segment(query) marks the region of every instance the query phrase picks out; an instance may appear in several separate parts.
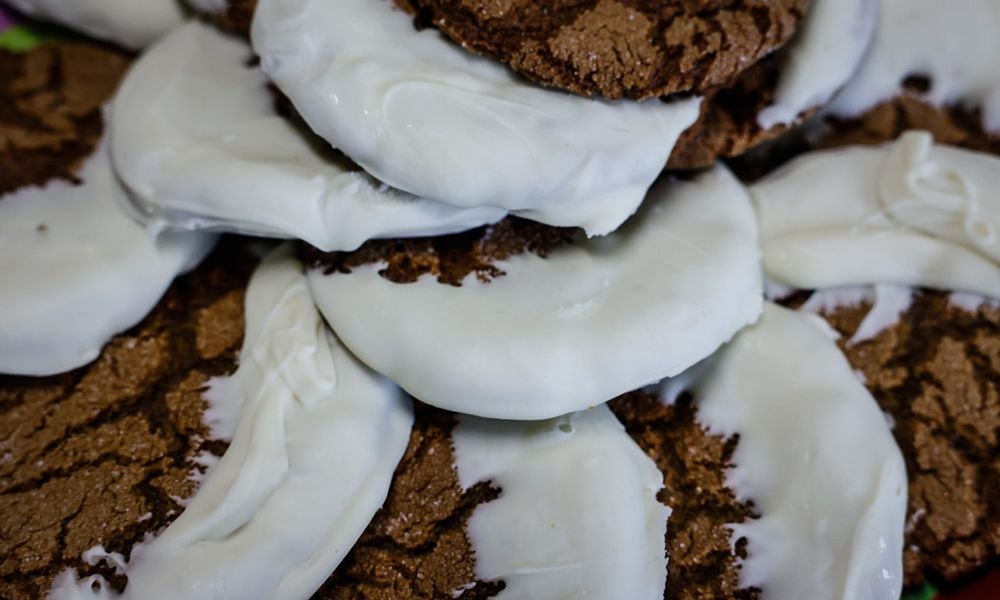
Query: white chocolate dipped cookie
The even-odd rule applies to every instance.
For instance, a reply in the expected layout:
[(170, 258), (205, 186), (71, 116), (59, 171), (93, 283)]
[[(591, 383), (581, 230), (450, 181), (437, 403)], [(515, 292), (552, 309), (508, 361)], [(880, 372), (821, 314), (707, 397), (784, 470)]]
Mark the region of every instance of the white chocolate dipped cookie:
[(5, 0), (10, 4), (27, 15), (52, 21), (95, 37), (116, 43), (130, 49), (142, 49), (182, 22), (184, 18), (183, 3), (179, 0)]
[(246, 43), (198, 23), (182, 26), (142, 55), (125, 79), (111, 111), (112, 153), (117, 173), (127, 187), (138, 213), (154, 229), (208, 229), (304, 240), (324, 250), (352, 250), (368, 239), (440, 234), (461, 231), (501, 219), (506, 211), (489, 207), (461, 208), (418, 198), (385, 186), (336, 155), (325, 143), (277, 112), (274, 98), (260, 69), (249, 65), (253, 55)]
[[(413, 418), (411, 407), (395, 386), (364, 368), (331, 336), (310, 298), (301, 265), (291, 255), (291, 248), (284, 245), (265, 259), (251, 280), (246, 297), (246, 332), (238, 370), (230, 377), (213, 381), (209, 393), (215, 425), (223, 438), (232, 438), (227, 451), (205, 474), (196, 494), (187, 500), (184, 512), (164, 530), (132, 551), (128, 563), (120, 565), (128, 579), (123, 598), (309, 598), (345, 556), (385, 499), (392, 474), (405, 448)], [(68, 571), (58, 579), (50, 597), (60, 599), (117, 597), (97, 575), (78, 582)]]
[(476, 507), (466, 526), (475, 558), (475, 573), (481, 580), (503, 580), (505, 588), (496, 598), (602, 598), (621, 597), (656, 600), (663, 597), (667, 562), (663, 545), (669, 509), (656, 500), (663, 481), (654, 464), (636, 445), (607, 407), (603, 406), (543, 422), (511, 422), (462, 416), (452, 434), (459, 482), (465, 491), (484, 481), (503, 490), (499, 498)]
[(497, 63), (469, 54), (432, 31), (415, 31), (410, 18), (387, 1), (347, 0), (332, 2), (305, 0), (278, 2), (265, 0), (257, 4), (251, 38), (264, 71), (291, 101), (309, 126), (378, 179), (401, 190), (459, 207), (499, 207), (523, 217), (558, 226), (580, 226), (592, 235), (610, 233), (632, 214), (665, 164), (678, 135), (694, 121), (698, 112), (698, 99), (611, 103), (538, 88), (521, 80)]
[(750, 187), (758, 214), (766, 275), (786, 285), (808, 289), (881, 283), (964, 291), (1000, 297), (1000, 202), (995, 191), (1000, 185), (1000, 159), (984, 154), (934, 144), (929, 133), (908, 132), (892, 143), (877, 147), (848, 147), (805, 154)]
[[(546, 248), (551, 229), (542, 227), (537, 239), (527, 237), (508, 257), (500, 248), (521, 234), (498, 226), (483, 231), (480, 243), (460, 235), (418, 255), (389, 242), (364, 248), (355, 256), (319, 255), (310, 274), (310, 286), (325, 317), (347, 346), (372, 368), (389, 376), (415, 397), (434, 406), (485, 417), (516, 419), (543, 419), (594, 406), (630, 390), (680, 372), (704, 358), (760, 314), (762, 298), (757, 236), (747, 191), (723, 166), (688, 181), (668, 181), (654, 188), (642, 210), (620, 230), (604, 238), (580, 239)], [(470, 267), (452, 278), (449, 251), (462, 256), (465, 249), (486, 254), (496, 263)], [(425, 275), (399, 278), (383, 270), (426, 266)]]

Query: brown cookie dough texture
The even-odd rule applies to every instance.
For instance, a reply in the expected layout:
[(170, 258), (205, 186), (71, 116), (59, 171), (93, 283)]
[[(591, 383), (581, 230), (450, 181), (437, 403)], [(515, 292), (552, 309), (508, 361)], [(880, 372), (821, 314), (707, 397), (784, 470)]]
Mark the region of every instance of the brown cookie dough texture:
[(1000, 342), (1000, 308), (983, 306), (973, 314), (949, 305), (947, 294), (920, 291), (899, 322), (868, 341), (851, 346), (845, 345), (868, 310), (868, 305), (840, 309), (825, 316), (844, 335), (840, 342), (851, 364), (864, 375), (865, 383), (893, 423), (892, 431), (906, 459), (909, 482), (909, 500), (905, 533), (904, 567), (906, 587), (919, 586), (925, 579), (956, 580), (1000, 559)]
[(193, 473), (204, 469), (194, 461), (200, 454), (221, 454), (226, 445), (212, 440), (201, 419), (205, 404), (201, 392), (210, 378), (232, 372), (243, 333), (243, 295), (251, 260), (231, 245), (223, 244), (200, 268), (176, 281), (153, 312), (136, 327), (110, 341), (94, 363), (61, 376), (37, 378), (0, 376), (0, 598), (16, 600), (44, 598), (55, 576), (70, 567), (85, 575), (102, 573), (120, 588), (125, 582), (105, 566), (93, 567), (82, 562), (81, 553), (97, 545), (125, 554), (149, 532), (157, 532), (181, 512), (179, 501), (194, 492)]
[(919, 129), (931, 132), (937, 142), (1000, 155), (1000, 135), (988, 133), (983, 129), (981, 112), (977, 109), (969, 109), (958, 106), (937, 107), (921, 100), (918, 88), (926, 84), (918, 80), (912, 80), (910, 86), (894, 99), (881, 103), (856, 119), (830, 119), (827, 123), (828, 128), (819, 139), (819, 146), (832, 147), (854, 144), (878, 144), (893, 140), (907, 130)]
[(557, 87), (580, 95), (640, 99), (683, 92), (698, 92), (729, 81), (786, 42), (794, 32), (806, 9), (808, 0), (551, 0), (542, 3), (532, 0), (396, 0), (399, 5), (414, 14), (418, 25), (432, 24), (465, 48), (500, 60), (518, 72), (542, 84)]
[(459, 484), (450, 434), (456, 423), (452, 414), (415, 403), (415, 421), (409, 444), (397, 469), (386, 501), (352, 550), (325, 584), (314, 596), (314, 600), (399, 600), (449, 598), (476, 600), (492, 597), (505, 588), (503, 582), (479, 582), (474, 575), (475, 561), (472, 548), (465, 532), (467, 523), (476, 507), (497, 497), (500, 491), (482, 482), (463, 492)]
[[(678, 171), (710, 167), (717, 159), (741, 156), (751, 149), (788, 131), (788, 126), (779, 124), (767, 129), (762, 129), (758, 123), (758, 114), (773, 103), (780, 73), (780, 56), (772, 55), (760, 61), (741, 75), (731, 85), (715, 88), (705, 93), (698, 120), (681, 134), (668, 161), (667, 167)], [(809, 113), (815, 112), (820, 107), (814, 107)], [(800, 119), (806, 119), (807, 115), (801, 115)]]
[(495, 224), (481, 227), (462, 233), (443, 236), (403, 239), (371, 240), (354, 252), (323, 252), (309, 245), (302, 245), (302, 257), (308, 266), (324, 269), (327, 274), (350, 273), (351, 269), (370, 264), (385, 263), (379, 272), (381, 276), (396, 283), (412, 283), (423, 275), (433, 276), (440, 283), (459, 286), (467, 275), (474, 274), (481, 281), (486, 282), (506, 274), (495, 264), (513, 256), (529, 252), (544, 258), (555, 247), (572, 242), (576, 229), (554, 227), (514, 217), (508, 217)]
[(56, 178), (72, 181), (79, 166), (94, 150), (101, 137), (103, 126), (101, 107), (112, 95), (128, 64), (128, 59), (122, 54), (103, 46), (81, 43), (60, 43), (42, 46), (25, 53), (14, 53), (0, 49), (0, 196), (24, 186), (39, 185)]
[(733, 543), (730, 525), (758, 517), (751, 503), (740, 503), (725, 483), (726, 470), (732, 466), (732, 455), (738, 442), (738, 435), (728, 439), (712, 435), (696, 420), (696, 404), (688, 394), (682, 394), (674, 405), (664, 404), (656, 395), (645, 392), (631, 392), (611, 401), (610, 407), (642, 450), (651, 457), (664, 476), (664, 487), (658, 499), (673, 510), (667, 523), (666, 546), (669, 563), (665, 600), (691, 600), (708, 598), (755, 599), (760, 597), (760, 590), (740, 588), (738, 559), (746, 557), (746, 541), (743, 537)]

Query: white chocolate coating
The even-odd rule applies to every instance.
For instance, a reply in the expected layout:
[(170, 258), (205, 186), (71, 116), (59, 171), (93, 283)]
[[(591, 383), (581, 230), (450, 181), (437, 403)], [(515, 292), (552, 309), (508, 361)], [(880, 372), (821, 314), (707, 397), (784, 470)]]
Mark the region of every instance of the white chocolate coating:
[(261, 58), (263, 70), (292, 101), (310, 127), (384, 183), (420, 196), (463, 207), (499, 206), (527, 218), (554, 225), (583, 227), (591, 236), (614, 231), (634, 211), (665, 164), (678, 135), (698, 118), (699, 98), (667, 103), (658, 100), (608, 103), (541, 88), (521, 80), (499, 63), (476, 56), (450, 43), (433, 30), (416, 31), (410, 17), (385, 0), (262, 0), (257, 6), (252, 31), (252, 44)]
[(184, 17), (181, 0), (6, 0), (15, 8), (33, 17), (51, 20), (67, 27), (78, 30), (98, 38), (114, 42), (131, 49), (141, 49), (181, 23)]
[(982, 109), (983, 125), (989, 131), (1000, 132), (1000, 35), (1000, 4), (994, 0), (880, 0), (880, 17), (872, 47), (858, 72), (845, 89), (836, 97), (829, 110), (834, 115), (853, 117), (899, 94), (904, 79), (913, 74), (931, 78), (931, 88), (923, 97), (932, 104), (941, 106), (956, 104)]
[(441, 284), (428, 275), (411, 284), (395, 284), (377, 274), (382, 264), (364, 265), (347, 274), (324, 275), (320, 268), (310, 271), (310, 285), (321, 311), (344, 342), (361, 359), (428, 404), (477, 416), (512, 419), (545, 419), (594, 406), (633, 389), (678, 373), (705, 357), (758, 316), (762, 305), (762, 282), (753, 212), (745, 188), (721, 165), (690, 182), (670, 181), (654, 187), (642, 210), (621, 229), (607, 237), (586, 239), (552, 249), (544, 259), (529, 253), (496, 263), (506, 274), (484, 284), (470, 274), (459, 287)]
[(503, 579), (507, 587), (496, 597), (503, 599), (530, 599), (617, 598), (662, 600), (666, 578), (665, 536), (669, 509), (656, 499), (663, 477), (652, 460), (641, 451), (607, 407), (603, 406), (540, 423), (519, 423), (462, 416), (453, 434), (459, 483), (466, 489), (481, 481), (489, 481), (503, 489), (500, 497), (476, 508), (466, 526), (476, 559), (476, 577), (485, 580)]
[(746, 536), (748, 557), (742, 562), (741, 585), (761, 587), (764, 598), (809, 598), (819, 600), (886, 600), (899, 598), (902, 587), (902, 550), (906, 503), (906, 474), (902, 456), (874, 399), (859, 381), (835, 344), (807, 316), (768, 304), (760, 321), (742, 332), (720, 352), (696, 393), (699, 419), (715, 434), (740, 435), (727, 481), (741, 500), (752, 499), (761, 518), (734, 525), (734, 539)]
[(829, 313), (843, 307), (856, 306), (868, 301), (872, 305), (847, 343), (852, 345), (875, 338), (882, 332), (898, 323), (900, 316), (908, 310), (912, 303), (914, 289), (909, 287), (882, 283), (871, 286), (840, 288), (828, 288), (814, 291), (799, 310), (816, 314)]
[[(292, 256), (292, 247), (279, 248), (258, 268), (247, 291), (245, 339), (238, 370), (215, 395), (234, 405), (240, 416), (232, 442), (221, 460), (209, 469), (202, 484), (181, 515), (157, 537), (135, 549), (125, 571), (129, 581), (123, 597), (145, 599), (224, 599), (269, 598), (284, 600), (307, 599), (318, 589), (354, 544), (385, 499), (394, 470), (408, 442), (413, 408), (391, 383), (362, 367), (332, 336), (313, 305), (300, 264)], [(115, 597), (108, 590), (94, 594), (90, 589), (95, 577), (76, 583), (70, 574), (63, 574), (53, 590), (53, 600)]]
[(805, 154), (751, 187), (758, 213), (766, 274), (781, 283), (807, 289), (882, 283), (966, 291), (1000, 298), (1000, 183), (1000, 159), (990, 155), (934, 144), (929, 133), (907, 132), (894, 143), (879, 147), (851, 147)]
[(120, 210), (118, 197), (123, 193), (114, 180), (106, 148), (103, 142), (79, 171), (80, 186), (57, 180), (40, 187), (21, 188), (0, 199), (0, 373), (40, 376), (61, 373), (84, 365), (97, 358), (106, 341), (140, 321), (155, 306), (176, 275), (196, 265), (214, 244), (214, 236), (188, 233), (152, 236)]
[(773, 104), (763, 110), (758, 116), (758, 124), (765, 130), (780, 124), (791, 125), (808, 109), (825, 105), (850, 78), (860, 65), (873, 36), (877, 19), (877, 0), (812, 0), (800, 29), (787, 47), (782, 49), (781, 70)]
[(257, 235), (303, 239), (323, 250), (353, 250), (370, 238), (432, 235), (460, 231), (501, 219), (507, 212), (493, 208), (458, 208), (396, 191), (320, 151), (323, 141), (296, 127), (275, 111), (273, 97), (259, 68), (247, 66), (253, 54), (245, 43), (204, 25), (191, 22), (165, 37), (134, 63), (115, 100), (111, 114), (112, 152), (116, 171), (128, 187), (137, 212), (155, 228), (228, 230)]

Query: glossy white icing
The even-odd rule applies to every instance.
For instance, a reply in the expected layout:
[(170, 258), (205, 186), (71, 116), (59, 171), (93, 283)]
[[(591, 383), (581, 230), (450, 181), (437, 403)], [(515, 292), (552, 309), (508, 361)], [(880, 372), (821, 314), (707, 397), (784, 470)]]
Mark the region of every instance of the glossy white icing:
[(115, 42), (132, 49), (141, 49), (181, 23), (184, 18), (184, 13), (181, 0), (6, 0), (9, 4), (30, 16), (50, 20), (99, 38)]
[(322, 141), (275, 112), (274, 99), (259, 68), (248, 66), (253, 54), (246, 43), (226, 36), (206, 25), (193, 23), (183, 26), (156, 44), (133, 65), (117, 96), (111, 113), (112, 153), (117, 173), (127, 186), (136, 209), (153, 228), (214, 229), (269, 236), (300, 238), (324, 250), (353, 250), (369, 238), (421, 236), (460, 231), (501, 219), (506, 212), (488, 207), (460, 208), (422, 199), (389, 188), (325, 149)]
[(655, 464), (637, 446), (607, 407), (601, 407), (543, 422), (522, 423), (488, 420), (462, 416), (453, 434), (457, 469), (461, 485), (466, 489), (483, 480), (502, 488), (500, 497), (476, 508), (466, 526), (476, 559), (476, 576), (484, 580), (502, 579), (506, 585), (499, 599), (620, 598), (662, 600), (666, 578), (665, 535), (669, 510), (655, 498), (664, 481)]
[(992, 191), (1000, 188), (1000, 158), (932, 143), (930, 133), (908, 132), (895, 142), (881, 147), (852, 147), (806, 154), (751, 187), (758, 213), (765, 268), (768, 276), (784, 284), (807, 289), (880, 283), (959, 290), (1000, 297), (1000, 196)]
[[(313, 305), (300, 264), (292, 257), (292, 248), (286, 245), (267, 258), (252, 278), (246, 298), (246, 333), (238, 370), (227, 383), (224, 401), (236, 406), (240, 416), (232, 442), (221, 460), (207, 471), (205, 479), (180, 516), (158, 536), (134, 549), (125, 570), (129, 581), (123, 597), (147, 599), (307, 599), (321, 585), (353, 545), (384, 500), (396, 466), (408, 442), (413, 408), (391, 383), (362, 367), (332, 336)], [(117, 597), (107, 590), (92, 591), (93, 577), (77, 583), (69, 571), (60, 577), (52, 593), (53, 600)]]
[(773, 103), (758, 114), (758, 123), (764, 130), (780, 124), (792, 124), (807, 110), (825, 105), (858, 68), (873, 37), (877, 20), (878, 0), (812, 0), (799, 30), (789, 44), (780, 51), (780, 73)]
[(377, 178), (397, 188), (461, 207), (489, 206), (505, 208), (527, 218), (554, 225), (581, 226), (591, 235), (610, 233), (633, 213), (665, 163), (679, 134), (698, 118), (699, 98), (664, 103), (659, 100), (609, 103), (546, 89), (527, 83), (495, 61), (477, 56), (450, 43), (432, 29), (415, 30), (411, 18), (385, 0), (263, 0), (257, 5), (251, 37), (265, 72), (292, 101), (313, 130), (339, 148)]
[(1000, 5), (994, 0), (953, 0), (949, 2), (934, 0), (880, 0), (880, 17), (872, 47), (858, 72), (848, 85), (835, 99), (830, 108), (831, 113), (842, 116), (856, 116), (879, 103), (899, 95), (905, 78), (914, 75), (930, 77), (931, 89), (922, 96), (935, 105), (959, 104), (982, 109), (984, 127), (995, 132), (1000, 131), (1000, 36), (995, 35), (1000, 27)]
[(395, 284), (377, 274), (382, 264), (364, 265), (347, 274), (324, 275), (321, 269), (310, 271), (310, 285), (321, 311), (347, 346), (361, 359), (428, 404), (478, 416), (515, 419), (543, 419), (594, 406), (620, 394), (676, 374), (712, 353), (738, 330), (756, 319), (762, 307), (762, 284), (754, 216), (745, 188), (721, 165), (689, 182), (667, 181), (653, 189), (642, 210), (622, 228), (608, 237), (585, 239), (553, 249), (544, 259), (528, 252), (497, 264), (506, 274), (484, 284), (470, 274), (459, 287), (443, 285), (428, 275), (411, 284)]
[(741, 500), (752, 499), (761, 518), (734, 525), (734, 539), (746, 536), (748, 557), (742, 562), (741, 584), (761, 587), (764, 598), (790, 598), (876, 600), (898, 598), (902, 588), (902, 549), (906, 502), (906, 474), (903, 459), (877, 404), (857, 378), (833, 341), (802, 314), (768, 304), (759, 323), (743, 331), (719, 353), (712, 369), (696, 389), (698, 417), (714, 434), (740, 435), (727, 481)]
[(115, 181), (103, 142), (78, 172), (81, 185), (55, 180), (42, 187), (23, 188), (0, 198), (0, 373), (42, 376), (70, 370), (93, 361), (109, 339), (140, 321), (156, 304), (176, 275), (196, 265), (214, 244), (214, 235), (186, 234), (152, 236), (121, 212), (117, 198), (122, 192)]

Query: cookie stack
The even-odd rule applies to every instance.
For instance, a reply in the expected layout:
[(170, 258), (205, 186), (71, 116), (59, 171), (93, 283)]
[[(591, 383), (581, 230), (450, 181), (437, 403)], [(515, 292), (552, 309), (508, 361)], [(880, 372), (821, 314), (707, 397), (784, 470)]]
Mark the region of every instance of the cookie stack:
[(963, 10), (897, 0), (692, 2), (413, 0), (157, 0), (146, 3), (12, 0), (14, 8), (103, 39), (49, 42), (22, 53), (0, 51), (0, 433), (0, 598), (899, 598), (904, 589), (965, 580), (994, 564), (1000, 551), (1000, 188), (995, 53), (970, 51), (995, 42), (1000, 6), (988, 0), (967, 0)]

